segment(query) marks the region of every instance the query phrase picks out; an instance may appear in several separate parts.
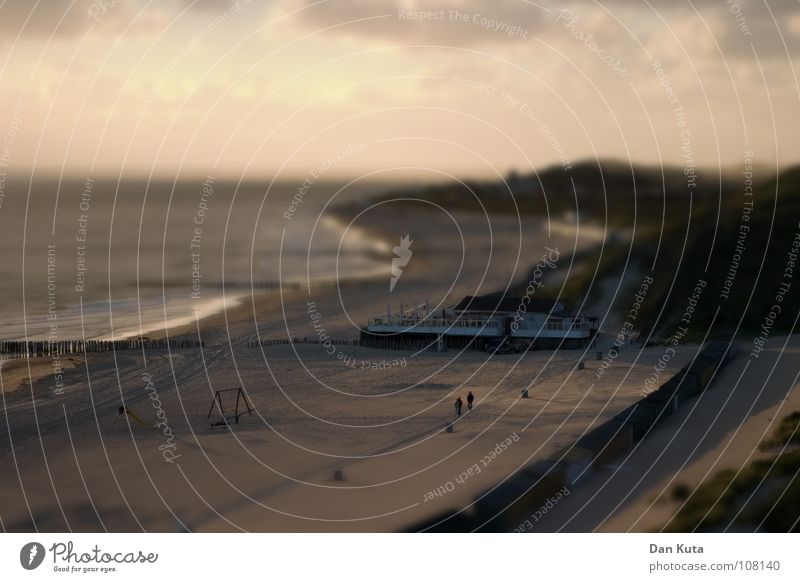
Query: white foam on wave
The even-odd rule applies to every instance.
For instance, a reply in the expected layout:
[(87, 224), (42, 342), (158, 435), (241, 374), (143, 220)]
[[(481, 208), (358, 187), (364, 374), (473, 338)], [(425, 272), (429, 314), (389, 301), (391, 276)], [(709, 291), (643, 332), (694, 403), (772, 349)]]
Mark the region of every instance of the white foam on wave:
[(55, 319), (48, 319), (46, 314), (38, 313), (7, 319), (0, 331), (0, 339), (19, 340), (50, 340), (55, 341), (80, 339), (95, 340), (119, 340), (172, 330), (195, 322), (240, 305), (247, 294), (210, 295), (202, 299), (193, 299), (186, 295), (165, 295), (141, 300), (133, 299), (122, 299), (109, 301), (96, 301), (79, 305), (72, 305), (59, 310)]

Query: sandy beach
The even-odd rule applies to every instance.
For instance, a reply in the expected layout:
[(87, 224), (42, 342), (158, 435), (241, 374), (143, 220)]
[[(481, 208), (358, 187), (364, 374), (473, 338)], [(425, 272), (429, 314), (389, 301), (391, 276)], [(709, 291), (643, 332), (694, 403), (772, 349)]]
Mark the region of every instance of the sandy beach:
[[(0, 436), (13, 477), (0, 483), (0, 519), (8, 531), (395, 531), (408, 529), (450, 510), (470, 511), (474, 500), (534, 461), (557, 456), (576, 439), (640, 399), (664, 348), (627, 345), (604, 371), (595, 353), (609, 349), (614, 338), (603, 333), (592, 348), (491, 356), (479, 351), (385, 350), (353, 346), (367, 318), (391, 309), (428, 302), (433, 310), (451, 305), (464, 295), (496, 291), (498, 281), (516, 282), (545, 248), (558, 248), (568, 271), (573, 251), (596, 244), (596, 233), (578, 234), (563, 228), (552, 234), (528, 225), (521, 240), (514, 217), (493, 218), (487, 235), (485, 216), (457, 216), (455, 224), (438, 216), (391, 211), (370, 216), (371, 227), (387, 237), (414, 232), (415, 255), (394, 294), (387, 298), (387, 278), (278, 289), (244, 296), (217, 313), (199, 313), (193, 323), (171, 318), (172, 326), (147, 333), (203, 341), (204, 349), (147, 350), (89, 353), (63, 372), (64, 391), (56, 392), (46, 357), (35, 363), (31, 388), (4, 392)], [(699, 399), (698, 412), (679, 427), (677, 414), (659, 430), (680, 434), (679, 453), (658, 457), (667, 436), (647, 437), (619, 467), (610, 467), (609, 486), (596, 490), (597, 474), (575, 485), (569, 497), (538, 526), (546, 530), (653, 529), (668, 516), (668, 505), (652, 502), (669, 486), (658, 479), (691, 479), (674, 455), (692, 450), (687, 444), (708, 428), (728, 391), (716, 388)], [(702, 468), (722, 441), (721, 433), (776, 405), (777, 389), (767, 390), (752, 415), (741, 408), (753, 394), (743, 383), (724, 418), (694, 454)], [(699, 346), (681, 345), (662, 372), (663, 381), (691, 361)], [(23, 360), (1, 370), (4, 385), (22, 385)], [(476, 407), (456, 419), (452, 401), (472, 391)], [(238, 387), (253, 410), (234, 421), (233, 414)], [(603, 329), (614, 329), (618, 322), (606, 309), (614, 292), (603, 293)], [(629, 495), (630, 467), (651, 468)], [(222, 418), (213, 403), (217, 389), (231, 426), (212, 426)], [(714, 382), (722, 387), (735, 381), (739, 360)], [(450, 226), (471, 236), (438, 236)], [(753, 366), (753, 378), (761, 378), (767, 362)]]
[[(386, 310), (387, 279), (353, 283), (259, 293), (239, 299), (240, 303), (187, 325), (182, 320), (169, 330), (169, 337), (202, 339), (205, 349), (89, 353), (79, 366), (64, 370), (65, 391), (56, 393), (46, 357), (33, 363), (42, 373), (34, 376), (32, 389), (3, 392), (5, 461), (15, 466), (16, 477), (0, 483), (3, 505), (0, 517), (7, 530), (140, 530), (367, 531), (391, 531), (406, 528), (444, 510), (467, 507), (476, 494), (500, 482), (526, 463), (553, 453), (642, 396), (642, 383), (659, 350), (629, 351), (597, 382), (593, 354), (579, 350), (491, 356), (481, 352), (452, 350), (442, 353), (370, 349), (350, 345), (367, 319)], [(518, 279), (546, 246), (561, 248), (565, 262), (573, 249), (597, 243), (565, 230), (548, 238), (546, 231), (530, 227), (521, 241), (514, 217), (488, 219), (472, 215), (458, 216), (455, 224), (441, 217), (389, 211), (370, 216), (370, 227), (388, 235), (414, 232), (416, 255), (390, 301), (395, 309), (428, 301), (437, 308), (455, 303), (462, 295), (494, 291), (499, 282)], [(220, 418), (217, 409), (207, 419), (215, 390), (242, 388), (254, 410), (228, 429), (210, 428)], [(447, 496), (425, 499), (437, 488), (486, 457), (490, 462)], [(473, 391), (477, 406), (445, 432), (446, 424), (454, 420), (453, 399)], [(327, 335), (335, 340), (333, 351), (321, 343), (308, 311), (312, 300)], [(296, 338), (301, 343), (252, 347), (261, 340)], [(2, 368), (4, 385), (18, 384), (21, 378)], [(690, 346), (670, 364), (676, 369), (690, 358)], [(439, 236), (448, 225), (470, 236)], [(490, 453), (509, 438), (513, 442), (498, 456)], [(520, 398), (522, 388), (529, 388), (530, 398)], [(224, 400), (227, 415), (234, 401)]]
[[(638, 366), (623, 363), (599, 385), (592, 382), (592, 369), (574, 370), (579, 354), (529, 354), (520, 362), (473, 352), (460, 357), (458, 368), (448, 367), (452, 354), (375, 353), (373, 349), (351, 348), (355, 359), (380, 365), (386, 357), (386, 370), (333, 367), (319, 355), (320, 345), (269, 348), (269, 373), (265, 373), (260, 350), (234, 346), (231, 358), (210, 349), (205, 355), (149, 355), (147, 368), (158, 388), (159, 401), (175, 434), (178, 459), (166, 463), (158, 447), (165, 443), (162, 433), (116, 413), (122, 390), (126, 405), (148, 424), (155, 421), (153, 404), (144, 391), (143, 370), (130, 356), (101, 355), (88, 357), (93, 380), (89, 394), (38, 398), (34, 420), (30, 403), (6, 401), (9, 427), (15, 435), (15, 456), (24, 490), (13, 480), (3, 482), (4, 524), (14, 530), (34, 527), (25, 505), (31, 503), (37, 528), (172, 530), (175, 525), (169, 510), (151, 501), (157, 495), (191, 530), (245, 530), (266, 531), (329, 530), (382, 531), (399, 529), (446, 509), (464, 507), (480, 491), (506, 478), (518, 467), (556, 451), (640, 397), (640, 385), (658, 351), (649, 349)], [(213, 388), (228, 388), (238, 374), (257, 413), (242, 418), (232, 431), (212, 431), (206, 418)], [(475, 476), (444, 498), (426, 502), (425, 495), (476, 463), (512, 434), (520, 439)], [(477, 407), (456, 423), (453, 434), (443, 432), (446, 422), (453, 419), (452, 397), (469, 389), (477, 395)], [(24, 424), (34, 421), (47, 437), (42, 450), (35, 438), (23, 443)], [(303, 381), (309, 372), (337, 388), (338, 394)], [(520, 389), (533, 381), (530, 399), (519, 399)], [(626, 373), (629, 379), (621, 389), (616, 384)], [(343, 481), (333, 481), (336, 470), (343, 472)], [(94, 504), (102, 518), (87, 510)], [(298, 355), (308, 370), (296, 365)], [(397, 359), (409, 364), (391, 367)]]

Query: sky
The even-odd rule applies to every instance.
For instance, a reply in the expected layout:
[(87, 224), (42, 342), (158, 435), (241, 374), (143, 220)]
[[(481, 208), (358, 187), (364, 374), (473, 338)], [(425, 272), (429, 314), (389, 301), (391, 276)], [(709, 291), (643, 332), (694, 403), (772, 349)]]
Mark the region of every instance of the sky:
[(642, 164), (740, 168), (751, 153), (757, 163), (778, 167), (800, 162), (800, 141), (797, 136), (800, 87), (794, 61), (800, 52), (800, 2), (796, 0), (597, 0), (451, 0), (429, 1), (397, 0), (0, 0), (0, 170), (10, 175), (36, 171), (77, 175), (200, 175), (283, 178), (376, 178), (408, 175), (441, 178), (505, 175), (559, 164), (566, 169), (588, 158), (619, 159)]

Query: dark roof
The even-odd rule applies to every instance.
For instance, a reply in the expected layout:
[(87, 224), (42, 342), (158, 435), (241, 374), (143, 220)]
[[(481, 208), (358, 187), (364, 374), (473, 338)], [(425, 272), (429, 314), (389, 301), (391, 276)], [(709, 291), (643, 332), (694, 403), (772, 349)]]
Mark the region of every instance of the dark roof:
[[(501, 292), (497, 292), (481, 296), (465, 296), (457, 305), (452, 308), (454, 311), (515, 312), (520, 309), (522, 302), (522, 297), (518, 296), (505, 295)], [(549, 313), (558, 307), (558, 300), (554, 299), (538, 298), (533, 298), (526, 304), (524, 309), (528, 312)]]

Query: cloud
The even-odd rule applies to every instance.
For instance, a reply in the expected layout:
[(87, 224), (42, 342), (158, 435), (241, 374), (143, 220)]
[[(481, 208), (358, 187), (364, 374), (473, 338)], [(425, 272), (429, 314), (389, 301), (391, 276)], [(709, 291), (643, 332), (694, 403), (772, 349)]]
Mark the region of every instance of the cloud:
[[(767, 4), (760, 0), (695, 0), (691, 1), (659, 0), (633, 3), (628, 0), (604, 0), (599, 4), (591, 0), (571, 0), (556, 3), (551, 0), (510, 0), (505, 2), (453, 0), (426, 1), (418, 0), (352, 0), (348, 2), (305, 0), (305, 8), (294, 15), (294, 22), (307, 30), (325, 30), (328, 35), (373, 42), (459, 46), (488, 45), (505, 45), (522, 42), (537, 36), (547, 41), (554, 35), (563, 32), (554, 24), (560, 9), (569, 9), (582, 16), (584, 22), (609, 12), (630, 25), (635, 34), (662, 38), (668, 43), (674, 42), (672, 32), (689, 51), (716, 52), (715, 40), (726, 58), (752, 58), (751, 42), (761, 58), (768, 58), (784, 52), (782, 36), (793, 54), (800, 50), (800, 35), (796, 19), (798, 0), (775, 0)], [(615, 35), (625, 47), (632, 39), (609, 17), (593, 19), (611, 25), (613, 32), (603, 29), (591, 31), (597, 36), (605, 34)], [(692, 36), (681, 36), (682, 31), (699, 29), (686, 24), (690, 19), (703, 28), (706, 21), (714, 37), (702, 39)], [(269, 4), (277, 11), (285, 13), (298, 8), (295, 0), (275, 0)]]
[(127, 29), (155, 33), (161, 25), (166, 25), (175, 14), (188, 9), (188, 14), (223, 13), (238, 4), (265, 4), (257, 0), (37, 0), (0, 0), (0, 43), (12, 41), (17, 36), (46, 38), (78, 36), (90, 31), (100, 34), (115, 33)]
[[(549, 10), (539, 8), (550, 1), (536, 2), (526, 0), (498, 3), (457, 0), (441, 0), (434, 2), (411, 0), (353, 0), (347, 3), (341, 2), (306, 0), (305, 8), (295, 15), (294, 21), (305, 28), (313, 30), (329, 29), (329, 34), (372, 41), (463, 46), (524, 41), (542, 27), (544, 20), (550, 18)], [(273, 5), (275, 12), (287, 12), (296, 9), (296, 3), (289, 0), (276, 0)]]
[(742, 0), (740, 4), (732, 3), (717, 6), (717, 11), (726, 21), (726, 31), (721, 37), (721, 49), (726, 56), (745, 56), (752, 59), (754, 51), (762, 59), (780, 55), (785, 55), (787, 51), (791, 54), (800, 54), (800, 31), (792, 28), (792, 19), (797, 15), (800, 4), (797, 0), (775, 0), (770, 3)]
[(167, 21), (165, 17), (169, 10), (174, 10), (178, 5), (177, 1), (170, 3), (161, 1), (137, 0), (6, 0), (0, 3), (0, 44), (13, 42), (16, 37), (41, 39), (75, 37), (91, 32), (98, 35), (109, 34), (117, 34), (122, 31), (152, 33), (158, 30)]
[(21, 34), (46, 37), (59, 36), (67, 36), (82, 33), (89, 29), (94, 21), (89, 15), (89, 7), (93, 4), (92, 0), (23, 0), (7, 0), (0, 5), (0, 33), (4, 36)]
[[(622, 15), (638, 12), (644, 16), (650, 15), (660, 35), (666, 39), (673, 32), (690, 53), (700, 45), (708, 54), (720, 52), (727, 59), (753, 59), (754, 51), (762, 60), (781, 55), (800, 53), (800, 33), (791, 26), (792, 18), (797, 15), (800, 4), (797, 0), (772, 0), (768, 3), (763, 0), (698, 0), (679, 2), (672, 0), (653, 0), (633, 6), (624, 0), (605, 0), (606, 8)], [(586, 7), (594, 3), (590, 0), (578, 0)], [(710, 30), (711, 36), (705, 29), (706, 24)], [(699, 26), (689, 25), (690, 20)]]
[[(251, 0), (183, 0), (183, 5), (198, 11), (223, 12), (236, 4), (251, 3)], [(259, 2), (255, 1), (254, 4)]]
[(652, 37), (661, 38), (667, 45), (674, 42), (673, 31), (689, 50), (716, 52), (715, 43), (682, 32), (698, 28), (686, 24), (692, 19), (703, 27), (704, 20), (725, 57), (752, 59), (754, 49), (762, 60), (785, 54), (784, 42), (791, 54), (800, 54), (800, 24), (798, 20), (798, 0), (771, 0), (768, 4), (762, 0), (649, 0), (635, 3), (625, 0), (570, 0), (509, 0), (502, 2), (491, 0), (302, 0), (209, 0), (5, 0), (0, 6), (0, 37), (7, 43), (18, 35), (49, 38), (79, 35), (91, 30), (98, 33), (119, 31), (132, 23), (138, 28), (153, 30), (152, 21), (163, 22), (166, 16), (188, 9), (189, 13), (221, 13), (238, 4), (267, 9), (276, 14), (294, 12), (290, 22), (302, 31), (325, 30), (326, 35), (364, 43), (445, 45), (450, 46), (523, 46), (534, 37), (557, 42), (563, 32), (555, 21), (559, 11), (566, 8), (582, 15), (582, 22), (599, 21), (605, 27), (589, 31), (598, 36), (606, 34), (616, 38), (622, 47), (627, 47), (632, 39), (606, 11), (630, 25), (632, 30), (646, 40)]

